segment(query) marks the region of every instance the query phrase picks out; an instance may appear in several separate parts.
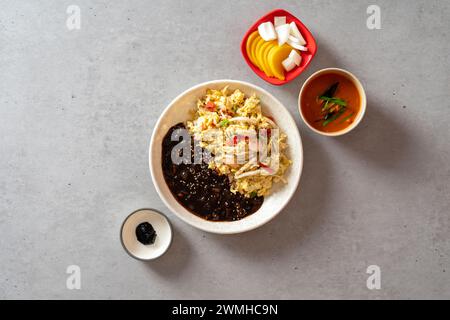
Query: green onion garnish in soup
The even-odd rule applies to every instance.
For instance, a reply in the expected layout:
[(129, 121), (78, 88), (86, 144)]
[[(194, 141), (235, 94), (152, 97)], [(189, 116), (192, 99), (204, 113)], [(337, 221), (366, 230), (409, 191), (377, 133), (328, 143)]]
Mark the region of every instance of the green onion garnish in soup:
[(302, 97), (302, 111), (307, 121), (314, 127), (319, 130), (326, 132), (336, 132), (344, 129), (353, 122), (359, 110), (360, 100), (359, 93), (356, 87), (352, 81), (343, 75), (336, 73), (326, 73), (312, 80), (305, 89), (305, 93)]
[(339, 86), (339, 82), (336, 82), (327, 89), (322, 95), (317, 98), (322, 102), (322, 107), (321, 109), (323, 117), (319, 120), (323, 120), (322, 125), (324, 127), (331, 123), (331, 122), (336, 120), (344, 113), (347, 108), (347, 104), (345, 100), (333, 96)]

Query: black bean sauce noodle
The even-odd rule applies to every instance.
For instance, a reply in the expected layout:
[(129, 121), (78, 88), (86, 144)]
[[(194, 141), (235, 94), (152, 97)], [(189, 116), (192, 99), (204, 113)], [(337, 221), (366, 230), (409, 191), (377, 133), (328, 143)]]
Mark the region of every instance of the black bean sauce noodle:
[[(171, 158), (171, 152), (173, 147), (179, 143), (179, 141), (171, 141), (172, 132), (177, 129), (185, 128), (184, 124), (180, 123), (169, 129), (162, 142), (162, 167), (165, 180), (171, 192), (180, 204), (194, 214), (207, 220), (220, 221), (232, 221), (239, 220), (257, 211), (262, 205), (264, 198), (260, 197), (247, 198), (238, 192), (235, 194), (230, 191), (230, 183), (227, 175), (219, 175), (216, 171), (209, 169), (207, 163), (197, 164), (178, 164), (174, 164)], [(191, 143), (191, 156), (193, 160), (194, 141), (192, 138)]]

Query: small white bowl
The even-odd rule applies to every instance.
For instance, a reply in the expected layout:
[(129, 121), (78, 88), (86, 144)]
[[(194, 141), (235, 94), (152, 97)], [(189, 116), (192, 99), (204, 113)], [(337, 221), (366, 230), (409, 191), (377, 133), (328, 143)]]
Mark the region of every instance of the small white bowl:
[[(299, 94), (298, 101), (298, 106), (301, 117), (305, 124), (313, 131), (319, 134), (326, 136), (340, 136), (345, 134), (349, 132), (355, 128), (361, 121), (364, 116), (366, 109), (367, 104), (365, 91), (361, 83), (355, 75), (348, 71), (343, 69), (337, 68), (326, 68), (318, 71), (312, 74), (303, 84)], [(325, 132), (318, 130), (312, 126), (310, 124), (306, 119), (303, 113), (301, 106), (302, 95), (305, 88), (312, 80), (321, 75), (326, 73), (334, 73), (343, 75), (354, 83), (359, 93), (360, 97), (360, 109), (353, 123), (344, 129), (339, 131), (333, 132)]]
[[(183, 92), (171, 102), (161, 115), (157, 122), (152, 135), (149, 151), (149, 163), (152, 179), (158, 194), (169, 209), (183, 221), (197, 228), (208, 232), (222, 234), (233, 234), (248, 231), (263, 225), (275, 217), (286, 205), (294, 194), (299, 183), (303, 165), (303, 152), (301, 139), (295, 122), (287, 109), (272, 95), (265, 90), (249, 83), (235, 80), (214, 80), (197, 85)], [(260, 99), (263, 113), (274, 118), (281, 129), (288, 136), (287, 141), (289, 145), (287, 156), (294, 162), (285, 174), (288, 184), (283, 184), (282, 182), (275, 184), (270, 195), (265, 198), (262, 206), (258, 211), (238, 221), (222, 222), (208, 221), (197, 216), (185, 209), (172, 195), (165, 181), (162, 170), (161, 161), (162, 141), (168, 130), (175, 124), (192, 119), (196, 106), (196, 101), (206, 93), (206, 89), (221, 89), (228, 85), (230, 90), (239, 89), (247, 95), (256, 94)]]
[[(171, 244), (172, 238), (172, 229), (170, 223), (165, 215), (153, 209), (140, 209), (131, 213), (124, 221), (121, 228), (120, 234), (122, 246), (129, 255), (136, 259), (146, 261), (155, 259), (163, 255), (167, 251)], [(136, 227), (142, 222), (146, 222), (150, 223), (156, 232), (156, 238), (154, 244), (145, 245), (139, 242), (136, 235)]]

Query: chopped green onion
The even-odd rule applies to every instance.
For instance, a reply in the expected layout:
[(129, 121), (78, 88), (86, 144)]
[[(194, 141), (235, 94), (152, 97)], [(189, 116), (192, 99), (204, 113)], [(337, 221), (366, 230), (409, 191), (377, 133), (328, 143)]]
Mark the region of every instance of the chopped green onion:
[(352, 113), (344, 118), (340, 123), (342, 123), (346, 121), (352, 117), (354, 113), (353, 111)]
[(252, 191), (254, 192), (251, 192), (250, 197), (253, 198), (257, 196), (257, 192), (256, 191)]
[(322, 109), (322, 112), (328, 109), (329, 105), (329, 101), (326, 101)]
[(228, 125), (230, 121), (227, 119), (223, 119), (223, 120), (219, 122), (219, 126), (223, 127)]
[(346, 108), (347, 107), (342, 107), (338, 112), (332, 115), (333, 116), (325, 120), (322, 124), (322, 126), (326, 126), (331, 122), (337, 119), (338, 118), (345, 112)]

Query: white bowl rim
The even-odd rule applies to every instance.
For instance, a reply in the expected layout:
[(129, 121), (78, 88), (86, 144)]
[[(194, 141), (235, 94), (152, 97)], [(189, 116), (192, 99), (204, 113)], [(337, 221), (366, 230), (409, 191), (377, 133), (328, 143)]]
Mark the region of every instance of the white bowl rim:
[[(141, 208), (135, 210), (126, 216), (121, 225), (120, 232), (120, 241), (123, 248), (128, 255), (137, 260), (142, 261), (148, 261), (155, 260), (164, 255), (168, 251), (172, 244), (173, 238), (173, 231), (171, 223), (169, 219), (165, 214), (160, 211), (156, 209), (150, 208)], [(166, 221), (168, 225), (169, 235), (169, 242), (165, 249), (158, 255), (154, 256), (150, 258), (142, 258), (135, 255), (127, 248), (124, 242), (123, 237), (123, 230), (127, 221), (135, 214), (142, 211), (151, 211), (158, 214), (163, 217)]]
[[(235, 234), (250, 231), (262, 226), (277, 216), (285, 207), (290, 201), (296, 192), (298, 187), (303, 169), (303, 164), (304, 160), (303, 155), (303, 145), (299, 131), (294, 119), (288, 109), (274, 96), (263, 88), (245, 81), (228, 79), (219, 79), (203, 82), (191, 87), (181, 93), (170, 102), (159, 117), (154, 127), (150, 141), (149, 150), (149, 166), (153, 183), (158, 194), (163, 202), (169, 209), (173, 213), (184, 222), (200, 230), (217, 234)], [(210, 85), (218, 84), (219, 83), (228, 83), (238, 85), (243, 85), (254, 88), (252, 89), (262, 92), (278, 104), (283, 107), (288, 116), (288, 120), (292, 125), (292, 133), (299, 144), (299, 149), (301, 153), (298, 175), (294, 181), (294, 185), (291, 192), (279, 209), (270, 216), (265, 219), (261, 219), (256, 223), (247, 227), (234, 230), (228, 230), (204, 227), (196, 224), (184, 218), (184, 216), (178, 213), (176, 209), (172, 207), (159, 186), (155, 178), (155, 171), (152, 164), (152, 148), (154, 144), (155, 134), (161, 125), (162, 120), (171, 107), (175, 103), (186, 94), (199, 88)], [(222, 222), (217, 222), (211, 221), (210, 226)], [(241, 220), (229, 222), (230, 223), (237, 223)]]
[[(347, 70), (339, 68), (331, 67), (318, 70), (309, 76), (305, 81), (302, 86), (298, 96), (298, 107), (300, 115), (304, 123), (313, 131), (321, 135), (334, 137), (343, 135), (351, 131), (358, 126), (364, 116), (366, 109), (367, 105), (367, 101), (365, 91), (360, 81), (354, 74)], [(306, 86), (310, 82), (315, 78), (321, 74), (329, 72), (333, 72), (342, 73), (349, 77), (349, 79), (353, 81), (361, 97), (361, 103), (360, 110), (354, 122), (349, 126), (339, 131), (333, 132), (324, 132), (317, 129), (310, 125), (304, 116), (301, 106), (301, 98), (303, 91)]]

